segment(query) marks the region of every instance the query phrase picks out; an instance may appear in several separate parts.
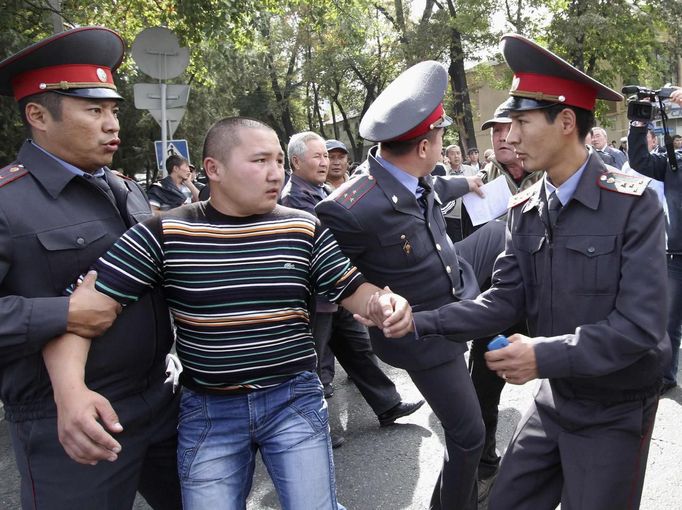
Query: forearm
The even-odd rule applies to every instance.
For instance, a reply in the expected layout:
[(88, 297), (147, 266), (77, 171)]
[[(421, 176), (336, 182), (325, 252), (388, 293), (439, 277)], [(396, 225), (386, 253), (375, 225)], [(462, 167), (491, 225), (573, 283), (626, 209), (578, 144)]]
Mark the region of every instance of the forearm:
[(367, 312), (367, 304), (372, 295), (373, 295), (377, 292), (381, 292), (380, 288), (368, 282), (364, 282), (358, 287), (354, 293), (342, 300), (340, 304), (351, 313), (365, 316)]
[(58, 404), (60, 399), (72, 392), (85, 386), (85, 367), (90, 347), (91, 340), (73, 334), (67, 333), (47, 343), (42, 350), (43, 357), (53, 388), (55, 400)]

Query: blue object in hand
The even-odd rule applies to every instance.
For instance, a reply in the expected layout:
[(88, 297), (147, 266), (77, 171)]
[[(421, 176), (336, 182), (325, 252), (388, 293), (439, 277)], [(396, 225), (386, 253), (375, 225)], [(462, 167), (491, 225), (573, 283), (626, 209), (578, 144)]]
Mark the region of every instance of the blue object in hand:
[(510, 344), (506, 336), (502, 335), (498, 335), (491, 340), (488, 344), (488, 350), (495, 350), (503, 348)]

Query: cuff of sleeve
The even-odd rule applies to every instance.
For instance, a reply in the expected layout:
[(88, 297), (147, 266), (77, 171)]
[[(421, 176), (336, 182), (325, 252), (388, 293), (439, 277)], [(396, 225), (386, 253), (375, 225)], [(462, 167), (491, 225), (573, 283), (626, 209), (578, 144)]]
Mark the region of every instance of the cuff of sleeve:
[(439, 327), (439, 318), (437, 310), (432, 310), (430, 311), (422, 311), (413, 313), (413, 324), (415, 331), (415, 335), (418, 337), (425, 336), (431, 334), (442, 334)]
[(355, 293), (355, 292), (362, 284), (368, 282), (362, 274), (358, 272), (358, 274), (343, 291), (339, 296), (334, 302), (339, 305), (340, 305), (343, 300)]
[(28, 331), (28, 336), (31, 341), (42, 343), (46, 343), (56, 337), (65, 333), (67, 329), (69, 302), (69, 296), (62, 297), (36, 298), (32, 299), (32, 306)]
[(535, 337), (534, 350), (539, 378), (562, 378), (570, 376), (570, 362), (564, 337)]

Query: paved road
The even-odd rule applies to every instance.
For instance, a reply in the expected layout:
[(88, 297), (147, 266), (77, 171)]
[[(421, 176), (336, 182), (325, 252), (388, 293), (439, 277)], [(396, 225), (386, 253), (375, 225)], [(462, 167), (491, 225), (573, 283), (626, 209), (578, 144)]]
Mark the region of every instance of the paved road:
[[(334, 451), (339, 499), (350, 510), (419, 510), (428, 508), (431, 491), (442, 460), (442, 434), (435, 417), (427, 405), (411, 416), (401, 419), (398, 426), (379, 429), (377, 420), (352, 383), (348, 381), (342, 369), (337, 368), (335, 396), (329, 402), (333, 428), (346, 436), (346, 444)], [(661, 400), (649, 458), (642, 510), (682, 510), (682, 426), (682, 389), (678, 387)], [(521, 387), (507, 385), (502, 396), (500, 426), (498, 432), (499, 445), (506, 446), (514, 428), (532, 397), (534, 382)], [(2, 422), (0, 428), (0, 509), (18, 509), (18, 479), (11, 454), (6, 423)], [(280, 509), (274, 489), (261, 465), (259, 464), (247, 510)], [(419, 399), (418, 392), (405, 373), (390, 367), (384, 368), (396, 383), (403, 397), (409, 399)], [(136, 510), (149, 509), (143, 501), (136, 503)]]

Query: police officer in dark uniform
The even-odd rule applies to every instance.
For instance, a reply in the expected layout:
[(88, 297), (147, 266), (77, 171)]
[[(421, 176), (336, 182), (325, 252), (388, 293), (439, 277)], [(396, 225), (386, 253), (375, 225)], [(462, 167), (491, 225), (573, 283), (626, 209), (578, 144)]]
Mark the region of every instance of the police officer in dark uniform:
[[(394, 384), (380, 368), (372, 351), (366, 328), (357, 322), (347, 310), (317, 296), (314, 315), (312, 321), (312, 328), (318, 359), (318, 372), (325, 389), (325, 397), (331, 397), (327, 392), (334, 374), (333, 367), (335, 356), (377, 416), (380, 426), (392, 425), (397, 419), (415, 413), (425, 401), (403, 402)], [(282, 191), (281, 201), (283, 205), (315, 214), (314, 206), (328, 195), (324, 184), (328, 167), (327, 145), (322, 137), (312, 132), (304, 132), (293, 135), (288, 145), (288, 157), (293, 170), (291, 178)], [(326, 352), (331, 354), (331, 370), (327, 367), (326, 373), (322, 371), (321, 361), (325, 359)]]
[(415, 313), (414, 326), (425, 343), (446, 333), (457, 342), (502, 330), (526, 317), (530, 335), (512, 335), (508, 347), (486, 353), (487, 365), (510, 383), (521, 384), (536, 378), (541, 379), (532, 407), (522, 419), (504, 457), (490, 500), (490, 510), (554, 509), (560, 502), (562, 510), (638, 509), (664, 363), (671, 357), (666, 331), (666, 278), (663, 212), (654, 192), (646, 188), (648, 179), (610, 172), (595, 153), (585, 147), (583, 140), (594, 123), (593, 109), (597, 98), (618, 101), (622, 97), (538, 45), (518, 35), (506, 35), (502, 41), (502, 51), (515, 76), (506, 109), (510, 111), (513, 125), (507, 138), (528, 170), (546, 170), (543, 180), (511, 198), (505, 252), (496, 261), (492, 287), (476, 299), (448, 305), (438, 310)]
[[(482, 183), (478, 177), (434, 177), (430, 175), (441, 153), (444, 128), (452, 122), (444, 113), (442, 102), (449, 78), (444, 67), (437, 62), (427, 61), (418, 64), (405, 71), (385, 89), (367, 111), (360, 124), (360, 134), (366, 139), (381, 143), (370, 151), (365, 173), (351, 180), (317, 205), (316, 211), (323, 224), (331, 229), (343, 251), (370, 281), (381, 287), (386, 285), (408, 299), (414, 310), (431, 310), (455, 300), (475, 297), (479, 292), (479, 285), (490, 277), (493, 261), (503, 248), (503, 224), (494, 221), (455, 246), (447, 235), (441, 205), (479, 187)], [(484, 440), (484, 430), (479, 406), (463, 355), (467, 345), (450, 342), (444, 337), (425, 342), (410, 335), (400, 339), (386, 339), (378, 328), (370, 328), (373, 350), (383, 361), (406, 370), (442, 424), (445, 434), (445, 460), (430, 503), (433, 509), (476, 509), (476, 472)]]
[[(181, 506), (176, 467), (177, 396), (166, 381), (166, 356), (173, 342), (168, 312), (160, 293), (151, 293), (124, 311), (111, 329), (93, 342), (85, 373), (88, 386), (111, 400), (124, 428), (116, 437), (124, 449), (116, 462), (100, 462), (93, 466), (79, 463), (69, 458), (59, 443), (55, 401), (41, 352), (51, 339), (68, 331), (96, 337), (108, 327), (116, 316), (115, 310), (97, 309), (98, 295), (94, 290), (83, 296), (80, 288), (71, 297), (63, 296), (64, 289), (80, 275), (132, 225), (152, 215), (144, 193), (133, 180), (121, 178), (107, 168), (119, 144), (117, 112), (120, 98), (111, 76), (122, 60), (125, 45), (118, 34), (104, 28), (84, 27), (58, 34), (35, 44), (0, 63), (0, 93), (14, 96), (33, 139), (25, 141), (14, 163), (0, 170), (0, 391), (21, 478), (21, 496), (23, 508), (48, 509), (92, 508), (117, 510), (131, 508), (138, 489), (153, 508), (173, 509)], [(60, 438), (68, 440), (69, 432), (60, 421)], [(101, 460), (116, 458), (111, 452)]]

